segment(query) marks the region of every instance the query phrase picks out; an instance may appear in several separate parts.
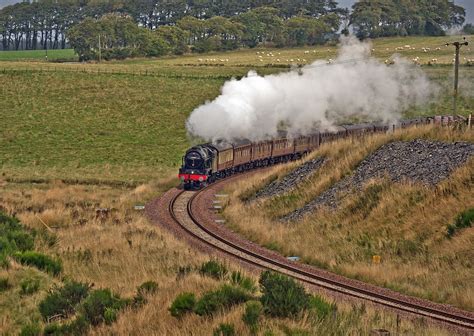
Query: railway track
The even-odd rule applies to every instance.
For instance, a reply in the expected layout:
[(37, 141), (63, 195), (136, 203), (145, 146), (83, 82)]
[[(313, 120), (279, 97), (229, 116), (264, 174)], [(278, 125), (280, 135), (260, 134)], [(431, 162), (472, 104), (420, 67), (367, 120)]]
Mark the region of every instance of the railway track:
[[(400, 294), (387, 289), (374, 286), (340, 276), (305, 265), (293, 262), (273, 252), (257, 246), (229, 232), (225, 233), (226, 229), (212, 221), (211, 206), (208, 201), (213, 198), (220, 186), (238, 177), (238, 176), (215, 183), (207, 188), (200, 191), (183, 191), (175, 189), (167, 193), (161, 200), (150, 203), (148, 207), (148, 217), (153, 221), (158, 221), (166, 226), (179, 236), (184, 235), (205, 247), (209, 251), (217, 251), (259, 269), (267, 269), (287, 275), (307, 284), (317, 286), (326, 290), (354, 298), (364, 300), (405, 313), (435, 321), (444, 325), (455, 329), (462, 334), (474, 335), (474, 313), (460, 310), (451, 306), (434, 303), (429, 301)], [(202, 212), (207, 212), (208, 217)]]

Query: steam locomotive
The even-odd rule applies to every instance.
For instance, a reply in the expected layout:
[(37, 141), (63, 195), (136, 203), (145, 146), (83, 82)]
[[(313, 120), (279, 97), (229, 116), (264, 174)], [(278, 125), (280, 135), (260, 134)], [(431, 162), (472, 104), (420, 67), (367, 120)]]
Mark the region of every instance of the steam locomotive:
[(372, 133), (380, 133), (402, 128), (433, 123), (437, 124), (448, 125), (458, 121), (460, 117), (448, 116), (435, 116), (404, 120), (392, 125), (382, 124), (370, 124), (342, 125), (329, 130), (316, 131), (308, 135), (290, 138), (283, 131), (275, 139), (256, 142), (245, 140), (232, 143), (222, 141), (194, 146), (188, 150), (182, 160), (182, 164), (178, 176), (185, 190), (199, 189), (219, 179), (238, 173), (257, 168), (298, 159), (310, 152), (317, 149), (321, 144), (333, 141), (341, 138), (361, 136)]

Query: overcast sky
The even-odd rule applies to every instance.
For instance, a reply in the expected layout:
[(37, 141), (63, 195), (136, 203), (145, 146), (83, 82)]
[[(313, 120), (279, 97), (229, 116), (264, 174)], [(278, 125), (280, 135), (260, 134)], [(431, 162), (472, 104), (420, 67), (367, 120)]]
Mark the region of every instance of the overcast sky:
[[(455, 3), (463, 6), (466, 10), (467, 15), (466, 16), (466, 23), (474, 23), (474, 0), (455, 0)], [(352, 6), (352, 4), (357, 0), (338, 0), (338, 2), (341, 6), (348, 7)], [(18, 0), (0, 0), (0, 9), (1, 7), (17, 2), (21, 2)]]

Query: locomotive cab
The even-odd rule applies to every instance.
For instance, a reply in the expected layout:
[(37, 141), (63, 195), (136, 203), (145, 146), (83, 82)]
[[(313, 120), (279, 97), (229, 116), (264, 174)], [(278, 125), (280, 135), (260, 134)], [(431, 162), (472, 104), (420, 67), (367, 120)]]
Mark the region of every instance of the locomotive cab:
[(205, 146), (200, 146), (194, 147), (188, 150), (182, 160), (182, 166), (179, 171), (179, 177), (185, 189), (193, 189), (200, 188), (206, 185), (211, 178), (212, 174), (212, 161), (215, 156), (211, 148)]

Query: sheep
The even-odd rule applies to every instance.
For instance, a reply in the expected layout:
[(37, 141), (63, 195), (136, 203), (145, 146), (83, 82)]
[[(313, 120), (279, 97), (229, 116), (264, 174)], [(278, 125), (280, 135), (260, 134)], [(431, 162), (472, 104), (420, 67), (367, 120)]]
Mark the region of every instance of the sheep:
[(290, 59), (290, 62), (294, 62), (294, 59)]
[(434, 50), (439, 51), (442, 49), (439, 47), (438, 47)]
[(306, 59), (302, 59), (302, 62), (305, 63), (307, 62)]
[(409, 45), (405, 45), (404, 48), (407, 49), (411, 49), (411, 46)]
[(203, 62), (203, 59), (199, 58), (198, 60), (199, 62)]
[(280, 62), (280, 59), (275, 60), (278, 62)]
[(327, 60), (327, 64), (332, 64), (334, 62), (333, 59), (331, 59), (331, 58)]
[(307, 50), (303, 52), (305, 53), (303, 54), (309, 54), (311, 52)]
[(371, 51), (374, 52), (375, 52), (375, 48), (372, 48)]

